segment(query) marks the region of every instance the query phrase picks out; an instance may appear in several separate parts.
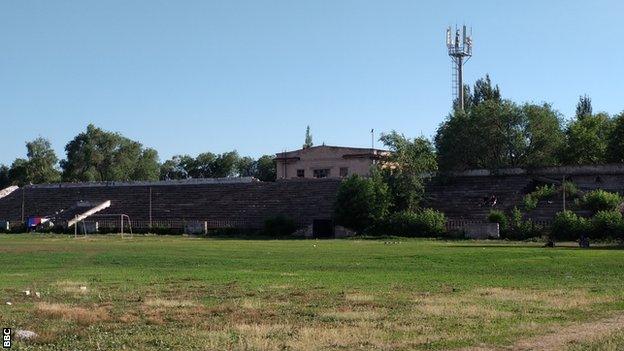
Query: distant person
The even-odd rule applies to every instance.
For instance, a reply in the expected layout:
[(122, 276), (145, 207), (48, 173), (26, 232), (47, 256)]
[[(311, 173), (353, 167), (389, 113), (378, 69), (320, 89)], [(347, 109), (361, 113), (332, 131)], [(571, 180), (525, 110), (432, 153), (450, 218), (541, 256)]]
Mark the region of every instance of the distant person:
[(586, 235), (582, 234), (579, 240), (579, 246), (582, 248), (589, 248), (590, 246), (589, 238)]

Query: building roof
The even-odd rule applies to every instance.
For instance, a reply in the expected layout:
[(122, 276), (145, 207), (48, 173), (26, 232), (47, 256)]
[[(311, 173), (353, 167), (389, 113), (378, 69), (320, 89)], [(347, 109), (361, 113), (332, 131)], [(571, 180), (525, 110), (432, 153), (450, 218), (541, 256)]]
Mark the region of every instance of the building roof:
[(337, 150), (344, 152), (343, 158), (371, 157), (377, 158), (387, 156), (390, 152), (387, 150), (372, 148), (350, 147), (338, 146), (322, 145), (306, 148), (278, 153), (276, 155), (276, 160), (297, 159), (302, 153), (306, 153), (317, 150), (322, 149), (332, 149)]

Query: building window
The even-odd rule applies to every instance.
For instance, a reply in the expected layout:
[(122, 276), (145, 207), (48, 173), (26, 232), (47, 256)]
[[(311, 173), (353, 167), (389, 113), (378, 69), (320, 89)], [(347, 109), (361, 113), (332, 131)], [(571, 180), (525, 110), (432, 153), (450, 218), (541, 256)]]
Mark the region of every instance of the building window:
[(313, 172), (314, 178), (325, 178), (330, 176), (330, 169), (315, 169)]
[(305, 176), (305, 170), (303, 169), (297, 169), (297, 177), (302, 178), (306, 177)]
[(348, 171), (348, 167), (341, 167), (340, 170), (340, 177), (347, 177), (349, 172)]

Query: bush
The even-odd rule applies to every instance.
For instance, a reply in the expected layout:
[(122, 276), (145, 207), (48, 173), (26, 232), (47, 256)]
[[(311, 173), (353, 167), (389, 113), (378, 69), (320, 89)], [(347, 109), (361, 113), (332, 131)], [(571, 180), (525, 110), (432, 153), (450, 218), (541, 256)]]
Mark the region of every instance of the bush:
[(334, 217), (337, 224), (359, 231), (364, 229), (384, 219), (388, 213), (390, 202), (388, 187), (379, 177), (365, 178), (354, 175), (342, 182), (338, 190), (334, 207)]
[(263, 231), (266, 235), (274, 237), (285, 237), (290, 235), (297, 230), (298, 227), (292, 219), (282, 216), (275, 216), (265, 220), (264, 225)]
[(616, 210), (622, 201), (622, 199), (620, 195), (616, 193), (612, 193), (599, 189), (587, 193), (580, 199), (579, 203), (582, 207), (595, 213), (602, 211), (609, 211)]
[(488, 221), (492, 223), (498, 223), (499, 225), (499, 229), (501, 233), (506, 232), (508, 229), (508, 219), (504, 212), (499, 210), (491, 210), (488, 216)]
[(592, 237), (596, 239), (617, 238), (622, 238), (624, 230), (624, 221), (621, 213), (617, 211), (598, 211), (592, 219), (591, 223), (592, 227)]
[(564, 181), (561, 187), (562, 191), (565, 191), (566, 197), (573, 198), (577, 196), (579, 192), (579, 190), (575, 183), (574, 183), (570, 181)]
[(523, 200), (524, 208), (528, 211), (534, 210), (537, 206), (539, 199), (538, 199), (531, 194), (527, 194), (524, 198)]
[(556, 214), (551, 229), (551, 240), (576, 240), (589, 231), (589, 221), (585, 218), (576, 215), (574, 212), (567, 210)]
[(379, 222), (367, 229), (367, 233), (373, 235), (391, 235), (409, 237), (437, 237), (443, 235), (446, 231), (445, 225), (446, 219), (443, 213), (432, 209), (424, 209), (416, 212), (405, 211), (394, 213), (384, 220)]
[(532, 210), (536, 208), (539, 200), (546, 199), (552, 197), (557, 194), (557, 188), (553, 185), (546, 185), (538, 187), (534, 191), (528, 194), (524, 198), (524, 206), (526, 210)]

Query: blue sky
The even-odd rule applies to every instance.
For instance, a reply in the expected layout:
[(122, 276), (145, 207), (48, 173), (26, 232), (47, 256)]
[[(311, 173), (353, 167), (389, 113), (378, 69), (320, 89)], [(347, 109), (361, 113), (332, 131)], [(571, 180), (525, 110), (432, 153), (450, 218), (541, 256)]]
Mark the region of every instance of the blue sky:
[(571, 116), (579, 94), (590, 94), (595, 110), (617, 113), (624, 110), (624, 27), (622, 20), (624, 1), (348, 1), (344, 0), (274, 1), (127, 1), (22, 1), (0, 2), (0, 115), (2, 126), (0, 164), (25, 155), (24, 142), (42, 136), (50, 139), (60, 158), (64, 158), (63, 146), (89, 123), (118, 132), (158, 150), (162, 160), (179, 153), (222, 152), (235, 149), (244, 155), (258, 156), (301, 147), (306, 125), (310, 124), (315, 143), (369, 147), (371, 127), (380, 132), (395, 129), (409, 136), (431, 136), (449, 111), (451, 95), (451, 66), (444, 43), (445, 26), (465, 23), (473, 26), (474, 56), (466, 66), (465, 81), (471, 83), (488, 72), (507, 98), (517, 101), (551, 102), (564, 116)]

